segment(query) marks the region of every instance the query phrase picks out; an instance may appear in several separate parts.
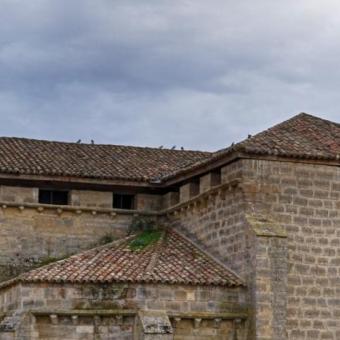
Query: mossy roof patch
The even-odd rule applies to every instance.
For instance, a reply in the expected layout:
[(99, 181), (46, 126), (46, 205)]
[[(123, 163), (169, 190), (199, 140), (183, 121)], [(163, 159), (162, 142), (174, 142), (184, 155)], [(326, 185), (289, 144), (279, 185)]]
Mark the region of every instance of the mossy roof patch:
[(129, 245), (132, 251), (136, 251), (141, 250), (148, 246), (153, 244), (158, 241), (161, 237), (163, 233), (159, 230), (146, 230), (141, 233), (137, 235), (137, 237), (132, 240)]

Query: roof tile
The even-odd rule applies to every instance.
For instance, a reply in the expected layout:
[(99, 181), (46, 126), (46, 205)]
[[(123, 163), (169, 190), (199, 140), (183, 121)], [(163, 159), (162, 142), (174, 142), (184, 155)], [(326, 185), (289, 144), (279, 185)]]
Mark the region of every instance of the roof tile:
[(184, 168), (176, 169), (171, 173), (164, 174), (162, 179), (166, 180), (199, 168), (214, 162), (235, 152), (241, 152), (245, 154), (256, 155), (267, 155), (293, 158), (338, 161), (340, 160), (340, 124), (326, 120), (304, 113), (300, 113), (292, 118), (236, 144), (216, 152), (209, 157), (198, 161)]
[(115, 179), (139, 181), (165, 180), (207, 165), (232, 153), (238, 151), (254, 155), (272, 155), (286, 157), (331, 160), (340, 160), (340, 124), (302, 113), (286, 121), (232, 146), (213, 153), (206, 152), (162, 149), (127, 146), (69, 143), (5, 137), (0, 138), (0, 173), (81, 177), (101, 179)]
[(105, 179), (118, 179), (140, 181), (148, 181), (159, 178), (165, 174), (173, 172), (205, 158), (210, 157), (211, 153), (198, 151), (176, 150), (129, 146), (108, 145), (58, 142), (8, 137), (0, 137), (0, 173), (31, 175), (66, 176)]
[(78, 254), (20, 275), (17, 280), (30, 283), (41, 282), (56, 283), (60, 282), (71, 283), (110, 283), (115, 282), (156, 283), (202, 285), (233, 286), (243, 285), (243, 281), (239, 277), (186, 238), (173, 230), (164, 230), (158, 240), (141, 249), (135, 249), (131, 247), (131, 242), (139, 236), (130, 237)]

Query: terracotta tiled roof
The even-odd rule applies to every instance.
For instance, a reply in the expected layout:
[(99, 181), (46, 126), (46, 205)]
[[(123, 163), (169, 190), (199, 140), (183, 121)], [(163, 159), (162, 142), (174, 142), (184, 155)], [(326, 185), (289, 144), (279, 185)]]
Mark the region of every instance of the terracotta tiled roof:
[(236, 144), (224, 149), (215, 152), (211, 157), (197, 161), (186, 168), (176, 169), (173, 173), (167, 174), (162, 178), (165, 180), (193, 170), (214, 162), (220, 159), (236, 152), (240, 152), (251, 155), (268, 155), (293, 158), (323, 160), (340, 161), (340, 124), (326, 120), (304, 113), (300, 113), (292, 118)]
[(322, 159), (340, 159), (340, 124), (319, 118), (305, 113), (302, 113), (286, 121), (256, 135), (240, 143), (244, 149), (245, 152), (259, 154), (271, 154), (292, 157)]
[(237, 286), (243, 285), (242, 280), (236, 275), (195, 245), (188, 239), (174, 231), (167, 230), (160, 232), (160, 238), (141, 249), (136, 249), (131, 246), (138, 236), (127, 238), (75, 255), (63, 260), (44, 266), (21, 275), (15, 281), (34, 283), (35, 282), (62, 283), (102, 283), (121, 282), (144, 283), (156, 283), (202, 285)]
[(286, 157), (331, 160), (340, 160), (340, 124), (321, 119), (304, 113), (302, 113), (265, 131), (232, 146), (214, 153), (195, 151), (188, 151), (113, 145), (99, 145), (56, 142), (6, 137), (0, 138), (0, 173), (81, 177), (103, 179), (116, 179), (140, 181), (166, 180), (199, 168), (236, 152), (255, 155), (272, 155)]
[(146, 181), (159, 178), (164, 175), (178, 170), (198, 161), (210, 157), (211, 153), (198, 151), (175, 150), (141, 147), (109, 145), (57, 142), (21, 138), (3, 137), (0, 140), (0, 173), (34, 175), (66, 176), (105, 179), (119, 179), (141, 181)]

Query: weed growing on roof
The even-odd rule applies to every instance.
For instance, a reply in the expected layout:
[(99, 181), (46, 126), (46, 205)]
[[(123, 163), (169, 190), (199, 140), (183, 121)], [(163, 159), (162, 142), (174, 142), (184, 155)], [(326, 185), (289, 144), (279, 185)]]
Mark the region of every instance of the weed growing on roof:
[(162, 235), (162, 231), (158, 230), (145, 230), (140, 234), (133, 240), (130, 242), (129, 246), (132, 251), (136, 251), (141, 250), (150, 245), (158, 241)]
[(136, 251), (141, 250), (150, 245), (156, 242), (161, 238), (162, 232), (160, 228), (156, 224), (156, 220), (150, 217), (140, 216), (136, 216), (132, 221), (129, 227), (129, 234), (137, 234), (136, 238), (130, 242), (129, 246), (131, 250)]

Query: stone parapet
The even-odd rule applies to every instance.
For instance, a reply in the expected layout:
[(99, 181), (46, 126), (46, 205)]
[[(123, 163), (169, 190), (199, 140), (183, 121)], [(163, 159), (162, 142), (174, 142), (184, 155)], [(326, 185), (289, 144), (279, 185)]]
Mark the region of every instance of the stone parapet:
[(199, 183), (200, 193), (206, 192), (216, 186), (220, 185), (221, 183), (221, 176), (220, 172), (209, 172), (209, 173), (201, 177), (200, 178), (200, 185)]
[(70, 190), (70, 204), (74, 206), (79, 206), (96, 208), (100, 208), (111, 209), (113, 202), (113, 192), (103, 191), (78, 190)]
[(189, 200), (193, 197), (199, 194), (199, 183), (197, 182), (190, 182), (181, 186), (179, 192), (179, 198), (180, 202), (185, 202)]

